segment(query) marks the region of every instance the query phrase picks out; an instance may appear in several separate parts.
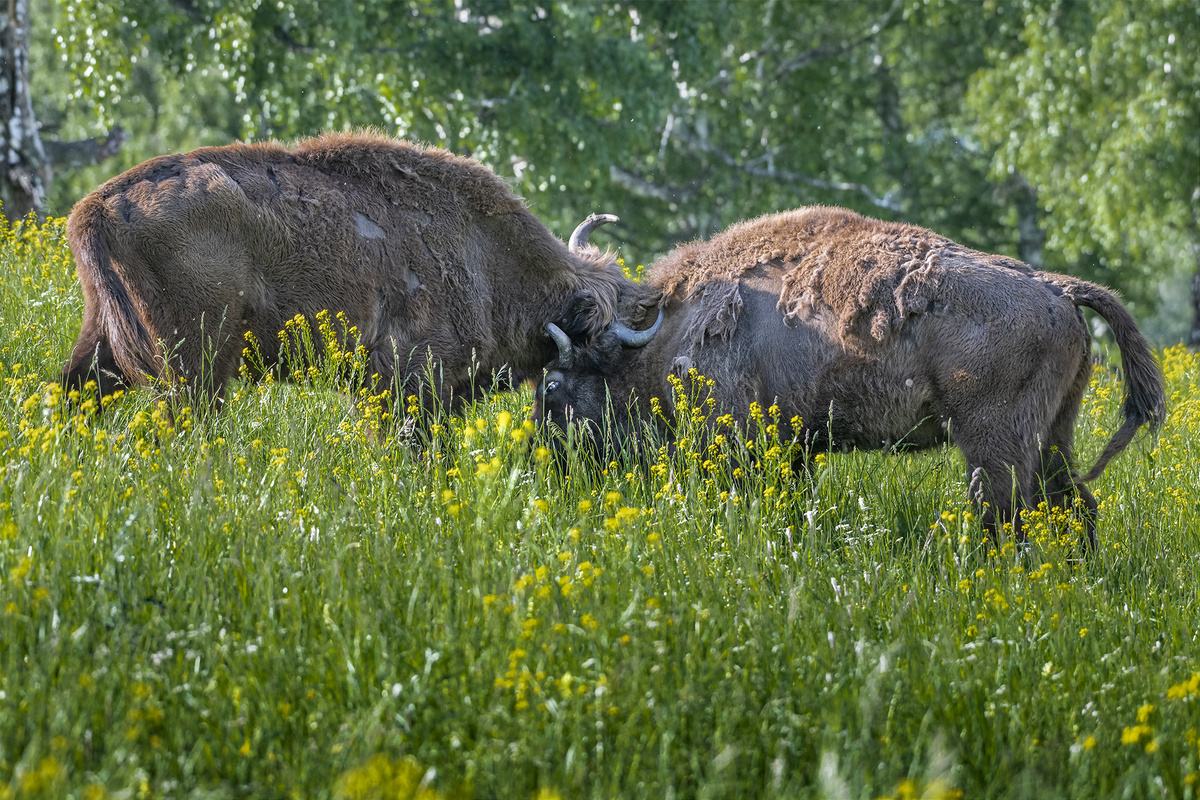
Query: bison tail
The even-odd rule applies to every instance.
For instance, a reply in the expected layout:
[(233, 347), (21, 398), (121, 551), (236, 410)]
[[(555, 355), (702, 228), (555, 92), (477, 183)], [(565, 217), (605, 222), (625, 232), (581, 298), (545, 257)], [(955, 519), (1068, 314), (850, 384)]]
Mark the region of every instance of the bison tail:
[(84, 286), (88, 302), (96, 305), (88, 311), (94, 314), (102, 334), (108, 341), (114, 361), (129, 384), (144, 385), (149, 375), (159, 374), (163, 354), (139, 313), (138, 308), (114, 262), (105, 233), (107, 222), (103, 206), (92, 198), (86, 198), (75, 208), (68, 221), (68, 240), (75, 257), (79, 279)]
[(1126, 390), (1123, 406), (1124, 422), (1111, 438), (1093, 467), (1082, 479), (1085, 483), (1099, 476), (1112, 458), (1119, 454), (1132, 440), (1141, 426), (1148, 424), (1155, 431), (1165, 419), (1166, 405), (1163, 377), (1148, 344), (1125, 307), (1113, 293), (1098, 285), (1064, 276), (1054, 276), (1053, 280), (1076, 305), (1091, 308), (1103, 317), (1112, 331), (1121, 353), (1125, 376)]

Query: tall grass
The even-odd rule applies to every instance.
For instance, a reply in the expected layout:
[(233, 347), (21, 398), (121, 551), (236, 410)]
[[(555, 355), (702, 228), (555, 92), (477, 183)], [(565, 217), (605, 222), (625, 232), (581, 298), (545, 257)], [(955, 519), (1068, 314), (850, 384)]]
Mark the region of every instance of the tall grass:
[[(734, 435), (594, 471), (558, 466), (528, 423), (529, 392), (497, 393), (459, 417), (437, 416), (420, 446), (382, 415), (406, 406), (337, 389), (342, 373), (322, 368), (295, 384), (236, 382), (220, 414), (196, 416), (149, 391), (130, 392), (103, 411), (67, 405), (52, 384), (77, 332), (82, 306), (59, 221), (0, 231), (0, 797), (608, 798), (613, 797), (1195, 797), (1200, 769), (1200, 613), (1200, 408), (1197, 358), (1176, 347), (1162, 353), (1172, 411), (1159, 439), (1136, 443), (1093, 485), (1101, 502), (1098, 553), (1077, 561), (1071, 519), (1035, 512), (1031, 547), (995, 549), (972, 518), (957, 450), (899, 456), (859, 453), (816, 458), (811, 475), (793, 475), (764, 427), (754, 460)], [(1099, 369), (1076, 435), (1083, 463), (1094, 457), (1118, 421), (1119, 375)]]

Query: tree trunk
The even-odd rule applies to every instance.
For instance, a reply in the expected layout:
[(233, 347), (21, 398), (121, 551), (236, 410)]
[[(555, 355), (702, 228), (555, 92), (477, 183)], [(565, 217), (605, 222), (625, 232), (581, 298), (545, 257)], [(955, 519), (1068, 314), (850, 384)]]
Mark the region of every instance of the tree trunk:
[(50, 166), (46, 158), (34, 116), (30, 87), (29, 64), (29, 0), (8, 0), (6, 12), (0, 19), (0, 152), (5, 158), (0, 174), (0, 201), (4, 215), (15, 221), (32, 211), (39, 211), (45, 201), (50, 178)]
[(1200, 239), (1193, 241), (1192, 248), (1196, 265), (1196, 271), (1193, 275), (1191, 283), (1192, 317), (1191, 327), (1187, 340), (1188, 347), (1193, 350), (1200, 350)]

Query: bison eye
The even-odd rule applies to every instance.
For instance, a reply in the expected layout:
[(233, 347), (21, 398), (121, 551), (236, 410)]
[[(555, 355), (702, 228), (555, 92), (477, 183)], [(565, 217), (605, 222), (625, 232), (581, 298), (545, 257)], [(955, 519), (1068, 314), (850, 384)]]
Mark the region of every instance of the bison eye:
[(544, 390), (544, 394), (549, 394), (556, 390), (559, 386), (560, 382), (556, 380), (551, 380), (546, 382)]

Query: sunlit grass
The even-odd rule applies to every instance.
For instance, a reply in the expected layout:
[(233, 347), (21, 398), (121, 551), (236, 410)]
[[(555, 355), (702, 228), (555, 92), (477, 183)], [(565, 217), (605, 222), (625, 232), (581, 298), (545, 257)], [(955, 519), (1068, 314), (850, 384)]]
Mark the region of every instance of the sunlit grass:
[[(1163, 353), (1171, 413), (1159, 439), (1138, 441), (1093, 485), (1101, 503), (1098, 553), (1078, 561), (1076, 521), (1051, 509), (1030, 513), (1031, 546), (1019, 553), (986, 540), (966, 503), (962, 460), (951, 448), (920, 456), (820, 455), (798, 476), (765, 408), (758, 435), (746, 442), (723, 421), (709, 437), (683, 408), (685, 446), (585, 470), (573, 459), (563, 471), (528, 422), (529, 392), (497, 394), (458, 417), (435, 414), (426, 432), (410, 435), (397, 419), (417, 410), (360, 384), (352, 341), (340, 333), (320, 366), (297, 360), (299, 384), (235, 382), (219, 415), (196, 414), (152, 391), (132, 391), (103, 410), (66, 404), (52, 381), (67, 355), (83, 309), (59, 223), (0, 233), (0, 476), (0, 798), (220, 796), (377, 797), (780, 797), (1195, 796), (1200, 758), (1200, 653), (1197, 588), (1200, 571), (1200, 406), (1196, 357), (1176, 347)], [(1117, 373), (1099, 369), (1078, 425), (1080, 460), (1089, 464), (1116, 424), (1121, 388)]]

